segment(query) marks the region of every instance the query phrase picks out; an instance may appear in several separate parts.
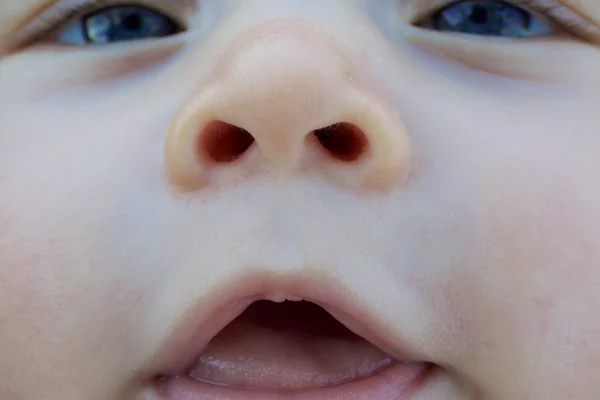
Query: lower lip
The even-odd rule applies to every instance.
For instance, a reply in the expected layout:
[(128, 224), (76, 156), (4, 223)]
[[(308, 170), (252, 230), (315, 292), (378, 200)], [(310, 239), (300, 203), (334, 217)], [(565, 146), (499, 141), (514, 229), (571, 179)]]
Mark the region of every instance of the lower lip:
[(165, 400), (196, 400), (217, 399), (240, 400), (318, 400), (325, 399), (348, 400), (364, 399), (375, 400), (409, 400), (423, 383), (431, 366), (424, 363), (399, 363), (371, 377), (337, 386), (293, 392), (268, 392), (257, 390), (247, 390), (215, 385), (201, 382), (189, 377), (181, 377), (158, 381), (158, 391)]

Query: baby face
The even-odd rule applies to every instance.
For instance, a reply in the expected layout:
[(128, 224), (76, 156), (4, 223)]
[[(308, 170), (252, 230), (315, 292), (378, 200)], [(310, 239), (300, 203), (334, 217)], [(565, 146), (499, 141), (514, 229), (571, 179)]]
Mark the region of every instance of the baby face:
[(320, 0), (88, 1), (0, 0), (0, 395), (4, 400), (59, 399), (67, 400), (326, 399), (422, 400), (600, 399), (600, 161), (600, 3), (595, 0), (486, 1), (408, 0)]

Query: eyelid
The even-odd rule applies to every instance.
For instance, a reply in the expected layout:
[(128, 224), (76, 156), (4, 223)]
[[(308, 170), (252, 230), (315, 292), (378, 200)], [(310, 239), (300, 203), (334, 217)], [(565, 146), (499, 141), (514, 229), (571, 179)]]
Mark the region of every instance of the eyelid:
[[(555, 28), (560, 29), (590, 42), (600, 42), (600, 27), (589, 17), (587, 17), (573, 7), (567, 4), (570, 0), (502, 0), (507, 3), (527, 10), (537, 15)], [(431, 0), (426, 2), (422, 0), (403, 0), (412, 18), (409, 23), (415, 24), (427, 18), (431, 13), (449, 6), (460, 1), (454, 0)]]
[(163, 13), (167, 16), (183, 26), (187, 25), (184, 17), (192, 12), (198, 11), (198, 0), (88, 0), (57, 0), (41, 11), (38, 15), (34, 17), (13, 35), (9, 43), (9, 48), (14, 48), (26, 45), (42, 36), (62, 27), (74, 19), (106, 7), (123, 5), (132, 6), (144, 6)]
[(550, 23), (564, 27), (573, 34), (594, 42), (600, 41), (600, 27), (591, 18), (586, 16), (568, 4), (570, 0), (512, 0), (515, 4), (546, 16), (550, 19)]

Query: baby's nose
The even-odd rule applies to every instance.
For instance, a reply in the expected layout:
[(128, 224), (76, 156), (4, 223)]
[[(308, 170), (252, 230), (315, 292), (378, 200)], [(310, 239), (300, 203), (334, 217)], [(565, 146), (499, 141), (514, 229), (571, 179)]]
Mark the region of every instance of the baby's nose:
[(250, 179), (253, 174), (266, 174), (276, 172), (278, 177), (324, 179), (340, 186), (386, 190), (407, 178), (410, 162), (409, 141), (403, 125), (386, 103), (369, 89), (368, 84), (356, 79), (356, 62), (334, 39), (298, 23), (287, 21), (279, 25), (274, 23), (237, 37), (231, 47), (219, 60), (211, 81), (198, 89), (176, 116), (168, 133), (166, 145), (166, 163), (171, 183), (184, 190), (196, 190), (212, 183), (220, 186), (226, 180)]

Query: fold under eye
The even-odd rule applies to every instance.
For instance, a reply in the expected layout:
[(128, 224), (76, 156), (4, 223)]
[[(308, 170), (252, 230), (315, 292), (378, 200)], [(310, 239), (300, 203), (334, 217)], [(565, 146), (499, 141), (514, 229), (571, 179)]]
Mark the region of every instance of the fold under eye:
[(425, 28), (445, 32), (451, 32), (475, 35), (510, 37), (531, 37), (548, 35), (553, 33), (553, 29), (539, 17), (528, 11), (506, 1), (494, 0), (462, 0), (453, 3), (438, 11), (419, 25)]
[(143, 6), (114, 6), (99, 10), (80, 18), (76, 22), (59, 32), (58, 37), (59, 42), (70, 44), (108, 44), (118, 42), (164, 37), (179, 33), (184, 30), (178, 23), (171, 18), (159, 12)]

